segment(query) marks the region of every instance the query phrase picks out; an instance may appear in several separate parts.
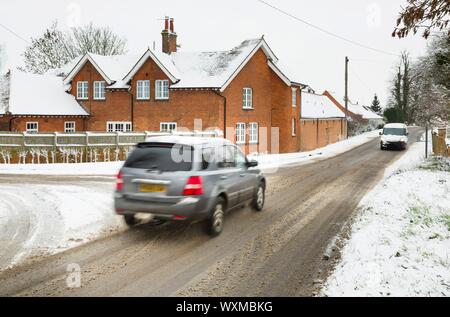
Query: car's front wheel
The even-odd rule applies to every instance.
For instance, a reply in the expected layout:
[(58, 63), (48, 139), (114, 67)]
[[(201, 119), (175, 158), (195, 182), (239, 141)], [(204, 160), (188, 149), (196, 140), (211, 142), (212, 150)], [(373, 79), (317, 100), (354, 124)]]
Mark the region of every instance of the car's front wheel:
[(265, 187), (263, 183), (260, 183), (258, 186), (255, 196), (252, 203), (252, 207), (257, 211), (262, 211), (264, 207), (265, 201)]
[(218, 197), (215, 203), (209, 219), (207, 221), (207, 230), (210, 235), (214, 237), (219, 235), (222, 233), (224, 225), (225, 210), (226, 206), (225, 200), (221, 197)]

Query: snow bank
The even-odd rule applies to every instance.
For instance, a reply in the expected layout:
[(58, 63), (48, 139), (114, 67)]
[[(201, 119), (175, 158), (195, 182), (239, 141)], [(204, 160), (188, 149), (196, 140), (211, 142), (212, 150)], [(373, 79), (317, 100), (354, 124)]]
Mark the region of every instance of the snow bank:
[(379, 132), (382, 130), (376, 130), (374, 131), (368, 132), (348, 139), (343, 141), (332, 144), (322, 148), (307, 152), (302, 152), (282, 154), (253, 154), (249, 155), (249, 159), (253, 159), (258, 161), (259, 167), (267, 173), (272, 173), (277, 171), (279, 167), (286, 165), (307, 163), (312, 160), (329, 158), (343, 153), (379, 137)]
[(417, 143), (399, 160), (392, 165), (386, 172), (387, 179), (375, 187), (361, 202), (358, 214), (352, 227), (350, 238), (342, 251), (342, 259), (328, 280), (322, 292), (325, 296), (450, 296), (450, 173), (447, 166), (446, 171), (434, 170), (426, 166), (421, 168), (417, 166), (424, 154), (424, 143)]
[(123, 162), (99, 162), (95, 163), (85, 163), (63, 164), (0, 164), (0, 174), (27, 174), (50, 175), (116, 175), (123, 164)]
[(52, 254), (63, 251), (125, 227), (121, 217), (114, 214), (113, 201), (113, 182), (82, 182), (76, 185), (47, 184), (43, 185), (27, 184), (0, 184), (0, 190), (2, 194), (0, 198), (0, 240), (2, 247), (0, 253), (0, 270), (17, 264), (29, 258)]

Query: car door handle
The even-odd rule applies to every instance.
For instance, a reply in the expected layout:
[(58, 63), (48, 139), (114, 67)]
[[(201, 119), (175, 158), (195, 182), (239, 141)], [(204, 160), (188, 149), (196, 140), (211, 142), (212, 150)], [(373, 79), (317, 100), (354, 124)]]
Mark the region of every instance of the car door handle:
[(241, 173), (240, 176), (241, 177), (245, 177), (247, 175), (245, 173)]
[(220, 178), (221, 180), (225, 180), (229, 177), (225, 176), (221, 176)]

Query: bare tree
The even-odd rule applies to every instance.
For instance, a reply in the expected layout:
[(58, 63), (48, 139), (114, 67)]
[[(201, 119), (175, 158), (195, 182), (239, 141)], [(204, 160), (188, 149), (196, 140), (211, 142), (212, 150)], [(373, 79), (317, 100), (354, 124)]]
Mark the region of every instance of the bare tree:
[(76, 58), (88, 52), (103, 55), (116, 55), (125, 53), (126, 40), (121, 38), (117, 35), (108, 27), (95, 27), (92, 23), (86, 26), (74, 28), (66, 32), (59, 30), (57, 22), (54, 22), (40, 37), (31, 39), (31, 43), (26, 49), (23, 55), (25, 60), (25, 65), (22, 70), (33, 73), (41, 74), (51, 69), (56, 69), (61, 67)]
[(108, 27), (98, 28), (91, 23), (83, 27), (73, 28), (71, 36), (77, 55), (81, 55), (87, 52), (95, 53), (101, 55), (119, 55), (124, 53), (126, 44), (126, 41), (118, 36)]
[[(450, 20), (450, 0), (407, 0), (407, 7), (403, 8), (397, 21), (397, 26), (392, 34), (393, 37), (397, 36), (401, 38), (407, 37), (411, 31), (415, 34), (422, 29), (424, 30), (422, 34), (423, 38), (428, 38), (433, 29), (442, 30), (448, 28)], [(450, 35), (450, 30), (448, 30), (448, 34)]]

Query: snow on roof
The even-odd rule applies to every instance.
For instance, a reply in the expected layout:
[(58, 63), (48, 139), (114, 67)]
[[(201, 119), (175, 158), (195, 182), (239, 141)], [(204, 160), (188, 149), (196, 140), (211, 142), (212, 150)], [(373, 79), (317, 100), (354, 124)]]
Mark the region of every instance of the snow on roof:
[(302, 91), (301, 100), (301, 118), (345, 118), (345, 114), (327, 97), (323, 95), (319, 95)]
[(89, 53), (90, 56), (109, 78), (115, 82), (121, 81), (125, 76), (128, 71), (135, 65), (137, 61), (141, 56), (139, 55), (125, 55), (105, 56)]
[(384, 125), (384, 128), (403, 129), (408, 127), (404, 124), (400, 123), (391, 123), (389, 124)]
[(0, 75), (0, 115), (5, 114), (8, 109), (9, 101), (9, 88), (10, 82), (8, 73), (4, 75)]
[(91, 61), (94, 65), (110, 84), (109, 88), (128, 88), (128, 82), (134, 74), (143, 64), (148, 58), (152, 58), (166, 73), (175, 83), (170, 88), (223, 88), (244, 64), (249, 57), (260, 47), (261, 47), (274, 63), (278, 60), (269, 47), (263, 38), (254, 39), (246, 40), (236, 47), (228, 51), (204, 52), (176, 52), (169, 55), (158, 51), (148, 50), (142, 55), (133, 55), (103, 56), (89, 53), (78, 59), (78, 61), (65, 68), (67, 76), (65, 82), (69, 83), (75, 74), (79, 71), (86, 61)]
[(367, 107), (359, 104), (354, 104), (350, 102), (348, 104), (348, 110), (353, 113), (359, 115), (360, 115), (364, 118), (362, 119), (383, 119), (383, 118), (371, 110)]
[(9, 112), (15, 115), (50, 115), (73, 116), (85, 116), (89, 115), (77, 102), (73, 96), (65, 92), (63, 81), (61, 77), (49, 75), (42, 75), (30, 74), (19, 71), (15, 71), (11, 73), (9, 92), (10, 93), (9, 104)]
[(228, 51), (206, 52), (200, 52), (188, 53), (182, 52), (172, 53), (170, 56), (181, 75), (180, 82), (172, 86), (174, 88), (221, 88), (239, 67), (261, 42), (261, 39), (253, 39), (245, 41), (233, 49)]
[(163, 143), (167, 143), (180, 144), (189, 145), (210, 144), (216, 144), (231, 143), (227, 139), (210, 137), (202, 137), (188, 136), (172, 135), (170, 136), (151, 136), (146, 138), (146, 142)]

